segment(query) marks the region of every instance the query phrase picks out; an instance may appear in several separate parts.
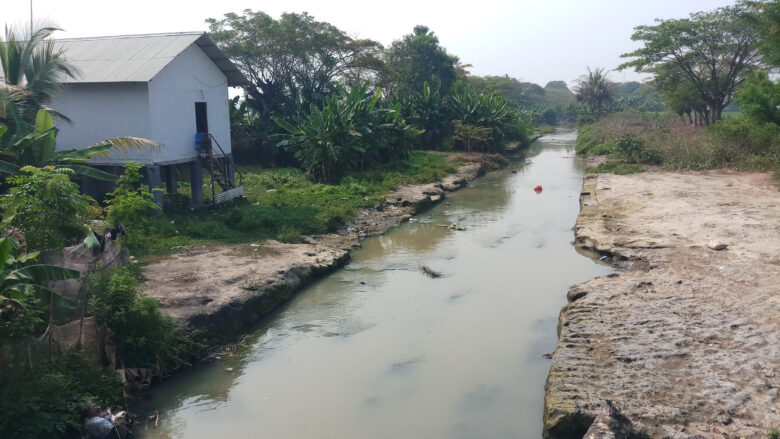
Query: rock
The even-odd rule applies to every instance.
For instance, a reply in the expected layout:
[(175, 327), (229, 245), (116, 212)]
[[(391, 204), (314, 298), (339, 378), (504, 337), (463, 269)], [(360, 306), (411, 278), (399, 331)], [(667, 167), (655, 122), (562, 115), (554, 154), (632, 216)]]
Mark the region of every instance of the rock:
[(711, 240), (707, 243), (707, 247), (713, 250), (717, 250), (718, 251), (726, 249), (729, 245), (721, 241), (715, 240)]
[(618, 408), (609, 400), (605, 400), (606, 407), (604, 412), (596, 418), (591, 426), (586, 433), (583, 439), (626, 439), (631, 431), (631, 421), (619, 412)]

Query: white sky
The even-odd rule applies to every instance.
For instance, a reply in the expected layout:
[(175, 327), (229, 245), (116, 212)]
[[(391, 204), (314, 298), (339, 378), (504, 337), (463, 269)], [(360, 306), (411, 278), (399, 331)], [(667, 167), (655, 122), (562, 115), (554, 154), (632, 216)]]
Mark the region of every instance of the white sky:
[[(49, 18), (66, 30), (58, 34), (61, 38), (142, 33), (207, 30), (204, 20), (209, 17), (220, 18), (227, 12), (239, 13), (248, 8), (264, 11), (277, 18), (282, 12), (308, 12), (318, 20), (329, 22), (352, 35), (376, 40), (386, 45), (408, 33), (418, 24), (426, 25), (437, 34), (442, 45), (464, 63), (474, 64), (471, 73), (479, 75), (508, 75), (543, 85), (550, 80), (572, 81), (585, 72), (587, 66), (613, 69), (622, 62), (619, 55), (638, 46), (629, 39), (635, 25), (651, 24), (655, 18), (683, 18), (690, 13), (732, 4), (734, 0), (473, 0), (466, 1), (385, 0), (381, 2), (352, 0), (220, 0), (214, 1), (192, 0), (33, 0), (35, 18)], [(2, 22), (9, 24), (29, 23), (30, 0), (2, 0)], [(642, 79), (634, 72), (612, 72), (612, 79), (618, 81)]]

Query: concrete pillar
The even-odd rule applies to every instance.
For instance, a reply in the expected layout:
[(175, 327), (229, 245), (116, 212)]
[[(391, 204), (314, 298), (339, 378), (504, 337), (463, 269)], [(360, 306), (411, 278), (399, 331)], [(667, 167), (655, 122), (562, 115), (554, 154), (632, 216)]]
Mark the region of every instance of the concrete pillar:
[(190, 162), (191, 195), (192, 203), (193, 207), (200, 207), (203, 203), (203, 182), (201, 162), (198, 160)]
[(176, 165), (165, 165), (166, 186), (166, 190), (168, 194), (177, 194), (177, 172)]
[(235, 187), (235, 169), (232, 154), (228, 154), (226, 158), (227, 162), (227, 177), (232, 187)]
[(147, 166), (146, 170), (147, 181), (151, 194), (152, 192), (153, 200), (161, 209), (163, 206), (163, 197), (161, 175), (160, 166)]

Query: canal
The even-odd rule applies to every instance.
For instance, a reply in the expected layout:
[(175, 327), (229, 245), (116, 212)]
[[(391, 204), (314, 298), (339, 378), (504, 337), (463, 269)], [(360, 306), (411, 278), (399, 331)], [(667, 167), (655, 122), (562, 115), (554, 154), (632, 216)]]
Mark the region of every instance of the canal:
[[(569, 286), (612, 271), (576, 250), (571, 245), (585, 163), (574, 157), (575, 132), (549, 135), (535, 142), (527, 153), (512, 159), (507, 169), (482, 177), (428, 211), (382, 236), (366, 239), (346, 267), (309, 286), (248, 336), (246, 347), (233, 357), (198, 365), (172, 377), (143, 395), (142, 406), (160, 411), (159, 427), (138, 430), (142, 438), (393, 438), (541, 438), (544, 385), (550, 362), (541, 355), (555, 350), (557, 318)], [(426, 276), (419, 268), (424, 265), (443, 275), (437, 279)], [(461, 225), (466, 230), (451, 230), (443, 225)], [(540, 194), (532, 189), (541, 184)]]

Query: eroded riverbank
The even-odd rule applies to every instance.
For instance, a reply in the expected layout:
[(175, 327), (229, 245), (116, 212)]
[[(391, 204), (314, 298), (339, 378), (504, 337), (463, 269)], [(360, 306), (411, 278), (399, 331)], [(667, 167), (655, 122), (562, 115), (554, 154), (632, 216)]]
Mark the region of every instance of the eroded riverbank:
[(228, 339), (272, 312), (304, 286), (350, 261), (350, 252), (360, 246), (360, 239), (379, 235), (444, 200), (446, 192), (458, 190), (486, 172), (502, 168), (507, 162), (502, 156), (481, 154), (458, 154), (456, 158), (465, 162), (456, 173), (448, 176), (440, 182), (423, 185), (406, 185), (387, 195), (384, 203), (373, 208), (360, 210), (356, 218), (338, 233), (306, 237), (300, 244), (285, 244), (273, 240), (252, 244), (212, 246), (165, 257), (145, 265), (143, 271), (145, 294), (157, 300), (164, 312), (186, 325), (206, 331), (207, 337), (215, 340)]
[[(271, 437), (368, 438), (424, 437), (429, 438), (539, 438), (542, 434), (543, 385), (551, 363), (541, 355), (555, 349), (557, 317), (569, 286), (614, 270), (576, 252), (571, 244), (585, 164), (573, 157), (574, 132), (542, 138), (526, 155), (510, 161), (508, 168), (479, 178), (463, 189), (447, 195), (446, 200), (383, 235), (365, 239), (348, 264), (303, 289), (246, 337), (246, 346), (228, 358), (205, 362), (174, 376), (144, 394), (143, 408), (160, 412), (160, 427), (139, 432), (146, 438), (198, 438), (263, 435)], [(424, 264), (443, 276), (430, 279), (419, 268)], [(452, 230), (442, 225), (457, 224), (465, 230)], [(532, 190), (538, 185), (544, 186), (540, 194)]]
[[(768, 174), (711, 171), (679, 173), (653, 172), (621, 176), (609, 174), (588, 175), (585, 179), (581, 212), (575, 230), (577, 245), (611, 255), (617, 265), (627, 270), (623, 273), (594, 279), (570, 288), (569, 303), (560, 313), (559, 340), (546, 385), (545, 412), (545, 434), (551, 438), (580, 437), (607, 398), (617, 403), (634, 424), (636, 432), (644, 431), (654, 438), (730, 437), (758, 438), (780, 425), (780, 208), (780, 194)], [(714, 239), (729, 245), (725, 250), (715, 251), (706, 245)]]

